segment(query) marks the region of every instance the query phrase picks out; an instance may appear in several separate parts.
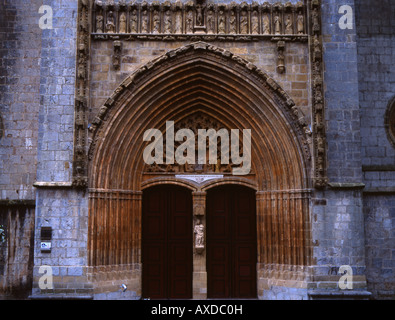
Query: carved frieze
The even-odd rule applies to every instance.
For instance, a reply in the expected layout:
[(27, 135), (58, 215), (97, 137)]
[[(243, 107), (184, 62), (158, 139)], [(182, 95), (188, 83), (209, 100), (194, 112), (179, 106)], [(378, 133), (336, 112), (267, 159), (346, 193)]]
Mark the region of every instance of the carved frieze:
[(287, 40), (300, 41), (306, 41), (307, 37), (305, 25), (306, 18), (303, 1), (296, 4), (287, 3), (283, 4), (279, 3), (271, 4), (267, 2), (260, 4), (254, 1), (250, 5), (246, 2), (238, 3), (232, 2), (228, 4), (205, 3), (205, 1), (190, 1), (185, 3), (168, 1), (162, 2), (154, 1), (150, 3), (144, 1), (140, 3), (134, 2), (127, 3), (123, 2), (116, 4), (112, 1), (108, 1), (104, 4), (99, 0), (95, 0), (92, 13), (93, 39), (100, 40), (112, 39), (143, 40), (161, 40), (172, 35), (172, 39), (179, 40), (210, 40), (206, 37), (221, 40), (227, 35), (226, 40), (257, 40), (272, 36), (284, 36)]

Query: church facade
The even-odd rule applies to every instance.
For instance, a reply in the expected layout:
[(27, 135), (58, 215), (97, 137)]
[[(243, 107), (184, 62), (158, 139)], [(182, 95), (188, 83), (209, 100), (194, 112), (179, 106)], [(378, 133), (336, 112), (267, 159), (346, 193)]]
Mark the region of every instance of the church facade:
[(49, 299), (53, 298), (88, 299), (393, 299), (395, 295), (395, 113), (394, 68), (395, 5), (389, 1), (336, 0), (252, 1), (128, 1), (122, 0), (24, 1), (6, 1), (1, 9), (0, 88), (0, 297), (8, 298)]

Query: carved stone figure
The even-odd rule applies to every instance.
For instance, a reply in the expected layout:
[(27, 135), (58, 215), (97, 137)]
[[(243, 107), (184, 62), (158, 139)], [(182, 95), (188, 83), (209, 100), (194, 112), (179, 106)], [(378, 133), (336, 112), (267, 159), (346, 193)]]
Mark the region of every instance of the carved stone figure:
[(153, 26), (152, 33), (156, 34), (160, 32), (160, 16), (158, 10), (155, 10), (153, 14)]
[(288, 14), (285, 22), (285, 34), (293, 34), (292, 18), (290, 14)]
[(179, 34), (182, 33), (182, 12), (181, 10), (177, 10), (175, 16), (175, 33)]
[(204, 248), (204, 226), (201, 222), (200, 219), (198, 219), (195, 226), (194, 230), (195, 236), (195, 247), (198, 248)]
[(270, 34), (270, 21), (269, 16), (268, 14), (264, 14), (263, 17), (262, 21), (263, 23), (263, 34), (267, 35)]
[(258, 34), (259, 32), (258, 14), (258, 13), (255, 9), (252, 13), (251, 22), (251, 33), (254, 34)]
[(164, 33), (168, 34), (172, 33), (172, 19), (170, 10), (166, 10), (165, 12), (164, 19)]
[(106, 29), (107, 33), (115, 33), (115, 23), (113, 13), (114, 12), (110, 11), (107, 18)]
[(302, 13), (301, 12), (298, 14), (297, 21), (297, 30), (298, 34), (304, 34), (304, 17)]
[(96, 33), (103, 33), (103, 16), (101, 12), (96, 16)]
[(230, 11), (229, 26), (229, 33), (231, 34), (235, 34), (237, 32), (236, 27), (236, 18), (235, 11), (233, 10)]
[(196, 6), (196, 25), (199, 26), (203, 26), (204, 24), (203, 14), (204, 6), (199, 4), (197, 5)]
[(146, 9), (142, 12), (141, 30), (142, 33), (148, 33), (148, 13)]
[(214, 24), (214, 13), (212, 9), (210, 9), (207, 13), (207, 32), (210, 33), (214, 33), (215, 29)]
[(119, 33), (126, 33), (126, 16), (125, 12), (122, 12), (120, 16), (119, 29)]
[(77, 74), (78, 78), (84, 80), (86, 78), (85, 61), (85, 55), (81, 52), (79, 53), (78, 64), (78, 70)]
[(274, 28), (275, 34), (281, 34), (281, 19), (278, 13), (276, 13), (276, 15), (274, 17)]
[(225, 32), (225, 18), (224, 11), (222, 10), (219, 11), (218, 20), (218, 33), (220, 34), (224, 34)]
[(193, 14), (192, 10), (190, 10), (187, 12), (186, 19), (186, 33), (192, 33), (193, 31)]
[(138, 10), (134, 9), (131, 14), (130, 21), (130, 32), (133, 33), (137, 33), (138, 31), (138, 24), (137, 11)]
[(241, 13), (240, 22), (240, 33), (243, 34), (247, 34), (248, 32), (248, 20), (247, 13), (244, 9)]

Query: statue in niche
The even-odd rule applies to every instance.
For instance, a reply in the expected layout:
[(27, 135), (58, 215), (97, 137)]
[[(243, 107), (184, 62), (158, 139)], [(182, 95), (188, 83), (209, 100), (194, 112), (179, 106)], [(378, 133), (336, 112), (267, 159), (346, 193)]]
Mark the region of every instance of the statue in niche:
[(138, 26), (137, 11), (138, 10), (134, 9), (131, 14), (130, 21), (130, 32), (133, 33), (137, 33), (138, 31)]
[(276, 13), (274, 19), (274, 28), (275, 34), (281, 34), (281, 19), (278, 13)]
[(270, 21), (269, 16), (268, 14), (264, 14), (263, 17), (262, 21), (263, 23), (263, 34), (267, 35), (270, 34)]
[(285, 34), (293, 34), (292, 22), (292, 18), (290, 14), (288, 14), (285, 22)]
[(180, 34), (182, 33), (182, 14), (181, 10), (177, 10), (176, 12), (175, 19), (175, 33)]
[(222, 9), (219, 11), (218, 20), (218, 33), (223, 34), (225, 33), (225, 18), (224, 11)]
[(252, 34), (258, 34), (259, 32), (258, 14), (257, 10), (255, 10), (252, 12), (251, 23), (251, 30)]
[(158, 10), (154, 10), (153, 17), (153, 28), (152, 33), (156, 34), (160, 32), (160, 16)]
[(236, 18), (235, 11), (233, 10), (230, 11), (229, 26), (229, 33), (232, 34), (236, 34), (237, 30), (236, 32)]
[(120, 16), (119, 29), (119, 33), (126, 33), (126, 16), (125, 12), (122, 12)]
[(198, 218), (194, 229), (195, 239), (195, 247), (198, 248), (204, 248), (204, 226)]
[(214, 13), (212, 9), (210, 8), (207, 13), (207, 32), (210, 33), (214, 33)]
[(300, 11), (297, 18), (297, 30), (298, 34), (304, 34), (304, 17), (302, 13)]
[(164, 33), (168, 34), (172, 33), (172, 19), (170, 10), (166, 10), (165, 12), (164, 19)]
[(248, 32), (248, 20), (247, 13), (244, 9), (241, 13), (240, 22), (240, 33), (243, 34), (247, 34)]
[(197, 26), (202, 26), (204, 25), (203, 10), (205, 9), (205, 5), (197, 4), (196, 7), (196, 22)]
[(106, 26), (106, 29), (107, 33), (115, 33), (115, 22), (114, 18), (113, 13), (111, 10), (108, 15)]
[(96, 16), (96, 33), (103, 33), (103, 16), (101, 12)]
[(142, 33), (148, 33), (148, 13), (146, 9), (144, 9), (142, 13), (141, 30)]
[(186, 19), (186, 33), (192, 33), (193, 31), (193, 14), (192, 10), (190, 10), (187, 12)]

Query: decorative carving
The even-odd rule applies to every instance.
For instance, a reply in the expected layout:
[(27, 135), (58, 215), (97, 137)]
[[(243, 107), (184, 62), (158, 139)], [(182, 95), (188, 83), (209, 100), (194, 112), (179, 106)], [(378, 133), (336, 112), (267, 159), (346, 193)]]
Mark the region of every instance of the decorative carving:
[(203, 250), (205, 246), (204, 241), (204, 234), (205, 228), (204, 230), (204, 225), (202, 224), (200, 219), (197, 219), (194, 229), (195, 239), (195, 248), (196, 250), (201, 252), (202, 248)]
[(160, 17), (159, 12), (158, 10), (154, 10), (153, 15), (153, 20), (152, 33), (156, 34), (160, 33)]
[(281, 34), (281, 18), (279, 14), (280, 13), (275, 13), (274, 20), (274, 30), (275, 34)]
[(126, 13), (124, 12), (122, 12), (120, 16), (119, 29), (119, 33), (126, 33), (127, 31), (127, 22)]
[(263, 30), (263, 34), (265, 35), (269, 35), (270, 33), (270, 20), (269, 15), (270, 14), (266, 13), (263, 16), (262, 20)]
[(103, 17), (101, 10), (96, 16), (96, 32), (99, 33), (103, 33), (103, 22), (104, 24)]
[(248, 32), (248, 21), (247, 12), (246, 10), (242, 10), (241, 12), (240, 23), (240, 33), (243, 34), (247, 34)]
[(114, 41), (114, 47), (113, 62), (113, 66), (115, 70), (119, 70), (121, 65), (121, 42), (119, 41)]
[(304, 34), (304, 16), (300, 10), (297, 17), (297, 30), (298, 34)]
[(286, 17), (285, 24), (285, 34), (293, 34), (293, 22), (292, 17), (290, 13), (288, 13)]
[(207, 13), (207, 33), (209, 33), (211, 34), (215, 32), (215, 28), (214, 13), (212, 6), (209, 6)]
[(258, 34), (259, 32), (259, 22), (258, 11), (254, 9), (251, 15), (251, 33), (254, 34)]
[(106, 27), (106, 32), (109, 33), (115, 33), (116, 31), (114, 16), (113, 12), (111, 11), (108, 13)]
[(193, 12), (190, 8), (190, 10), (188, 10), (186, 18), (186, 33), (193, 33)]
[(141, 33), (148, 33), (148, 11), (145, 7), (142, 12), (141, 23)]
[(277, 60), (277, 72), (281, 74), (285, 72), (285, 58), (284, 54), (285, 48), (285, 42), (283, 41), (279, 41), (277, 44), (278, 55)]
[(234, 9), (232, 9), (230, 10), (229, 27), (229, 33), (231, 34), (235, 34), (237, 33), (236, 24), (236, 13)]
[[(324, 102), (322, 80), (322, 52), (321, 29), (319, 19), (321, 5), (319, 0), (313, 0), (311, 4), (311, 25), (312, 35), (311, 55), (313, 86), (312, 85), (313, 99), (313, 122), (315, 163), (315, 167), (314, 186), (317, 188), (323, 188), (326, 186), (328, 181), (326, 173), (326, 146), (324, 118)], [(302, 19), (298, 24), (298, 33), (302, 28)]]
[(225, 13), (223, 8), (220, 8), (220, 10), (218, 16), (218, 33), (221, 34), (225, 34), (226, 32), (226, 20)]
[[(184, 4), (179, 0), (174, 3), (166, 1), (162, 4), (158, 1), (154, 1), (150, 4), (145, 1), (141, 3), (133, 2), (127, 5), (124, 0), (116, 4), (112, 1), (107, 1), (106, 5), (102, 5), (100, 1), (96, 0), (94, 6), (95, 14), (94, 18), (96, 35), (92, 39), (100, 40), (125, 38), (131, 40), (136, 38), (130, 36), (126, 38), (127, 34), (141, 34), (140, 39), (152, 40), (153, 38), (142, 34), (153, 33), (156, 40), (162, 39), (167, 40), (172, 39), (176, 40), (205, 39), (201, 36), (206, 35), (208, 40), (224, 40), (223, 35), (236, 35), (232, 38), (226, 37), (227, 40), (238, 40), (242, 41), (259, 39), (261, 37), (281, 34), (293, 41), (298, 40), (306, 41), (304, 22), (306, 18), (304, 14), (304, 4), (300, 2), (296, 4), (287, 3), (283, 7), (281, 3), (270, 4), (266, 2), (260, 5), (256, 2), (249, 4), (245, 2), (238, 4), (232, 1), (229, 5), (212, 3), (206, 4), (204, 0), (190, 0)], [(173, 33), (180, 36), (176, 37), (168, 37)], [(186, 37), (182, 34), (187, 35), (195, 34), (195, 36)], [(253, 35), (256, 39), (245, 35)]]

